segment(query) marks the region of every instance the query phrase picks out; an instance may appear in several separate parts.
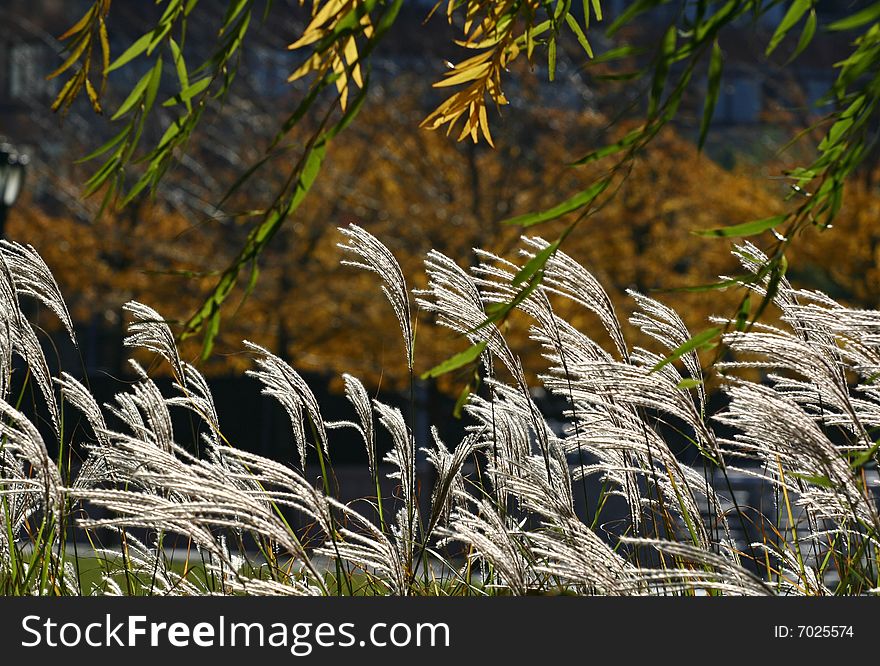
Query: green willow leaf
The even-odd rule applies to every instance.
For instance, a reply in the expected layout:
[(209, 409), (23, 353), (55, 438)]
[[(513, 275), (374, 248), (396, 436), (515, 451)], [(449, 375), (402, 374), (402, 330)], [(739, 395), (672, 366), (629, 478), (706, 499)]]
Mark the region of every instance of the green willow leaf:
[(774, 227), (780, 224), (789, 217), (783, 213), (775, 216), (735, 225), (704, 230), (699, 230), (691, 232), (695, 235), (707, 237), (722, 237), (726, 238), (754, 236)]
[(108, 73), (120, 68), (129, 62), (133, 60), (146, 51), (150, 43), (153, 33), (149, 32), (141, 37), (136, 41), (121, 55), (111, 64), (106, 68)]
[(570, 28), (575, 35), (580, 45), (591, 59), (593, 56), (593, 50), (585, 34), (578, 23), (571, 14), (566, 14), (565, 19)]
[(811, 9), (800, 37), (797, 45), (794, 51), (785, 64), (789, 64), (805, 51), (812, 41), (817, 28), (817, 15), (815, 9)]
[(857, 470), (872, 461), (880, 449), (880, 440), (879, 440), (868, 449), (860, 453), (854, 458), (850, 464), (850, 466), (853, 470)]
[(624, 26), (640, 15), (661, 4), (664, 4), (666, 0), (638, 0), (635, 2), (631, 2), (621, 14), (612, 23), (606, 32), (607, 36), (611, 37)]
[(192, 98), (198, 95), (210, 86), (212, 79), (209, 77), (205, 77), (189, 85), (176, 95), (163, 103), (163, 106), (167, 107), (182, 103), (189, 109)]
[(590, 163), (619, 152), (634, 145), (643, 137), (647, 134), (645, 128), (638, 128), (629, 132), (621, 139), (614, 143), (603, 147), (590, 153), (576, 161), (571, 163), (570, 166), (581, 166)]
[(676, 25), (672, 23), (667, 30), (662, 40), (659, 54), (652, 81), (651, 90), (649, 95), (647, 116), (652, 119), (659, 109), (663, 92), (674, 57), (678, 33)]
[(759, 282), (769, 271), (769, 269), (763, 269), (756, 274), (749, 273), (718, 281), (706, 284), (660, 289), (654, 291), (669, 293), (676, 293), (680, 292), (689, 293), (698, 293), (716, 290), (723, 290), (732, 287), (751, 284)]
[(845, 18), (830, 24), (826, 29), (830, 31), (842, 31), (854, 29), (880, 19), (880, 2), (875, 2), (874, 4), (861, 10)]
[(552, 255), (559, 247), (562, 241), (561, 237), (539, 252), (522, 267), (513, 278), (512, 285), (517, 286), (530, 280), (541, 270)]
[(142, 96), (150, 81), (153, 72), (150, 70), (143, 76), (133, 88), (129, 94), (111, 118), (111, 121), (115, 121), (127, 113), (141, 100)]
[(486, 349), (488, 342), (484, 341), (479, 343), (472, 345), (464, 351), (454, 355), (438, 365), (421, 375), (421, 379), (435, 378), (452, 371), (475, 362)]
[(583, 65), (585, 67), (623, 59), (632, 56), (640, 55), (644, 53), (645, 49), (627, 45), (610, 49), (594, 57)]
[(723, 65), (723, 55), (717, 38), (713, 44), (708, 71), (708, 80), (707, 93), (704, 105), (698, 141), (698, 149), (701, 150), (705, 142), (717, 102), (719, 95)]
[(678, 347), (653, 367), (651, 372), (656, 372), (685, 354), (709, 345), (712, 341), (720, 335), (722, 329), (719, 327), (712, 327), (697, 334)]
[(221, 311), (218, 307), (211, 316), (205, 335), (201, 357), (202, 361), (206, 361), (210, 357), (216, 338), (219, 333), (220, 327)]
[(768, 56), (775, 50), (785, 37), (792, 27), (797, 24), (806, 12), (812, 8), (812, 0), (794, 0), (773, 34), (764, 54)]
[(504, 221), (504, 225), (528, 227), (559, 218), (564, 215), (578, 210), (592, 203), (609, 185), (610, 180), (606, 178), (594, 184), (586, 190), (547, 210), (518, 216)]
[(824, 475), (809, 475), (793, 472), (789, 472), (790, 475), (796, 478), (806, 481), (811, 484), (830, 489), (834, 487), (834, 485), (828, 477)]
[(84, 163), (96, 158), (109, 151), (120, 144), (128, 134), (129, 130), (127, 126), (114, 137), (103, 144), (97, 149), (85, 156), (76, 160), (75, 163), (79, 164)]

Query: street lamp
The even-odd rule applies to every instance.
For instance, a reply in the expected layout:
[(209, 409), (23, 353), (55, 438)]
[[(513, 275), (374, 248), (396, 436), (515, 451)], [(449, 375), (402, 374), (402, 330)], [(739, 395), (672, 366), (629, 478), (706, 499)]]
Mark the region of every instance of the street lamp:
[(22, 189), (28, 157), (27, 155), (17, 153), (11, 145), (4, 143), (0, 145), (0, 238), (5, 237), (5, 224), (9, 208), (15, 203)]

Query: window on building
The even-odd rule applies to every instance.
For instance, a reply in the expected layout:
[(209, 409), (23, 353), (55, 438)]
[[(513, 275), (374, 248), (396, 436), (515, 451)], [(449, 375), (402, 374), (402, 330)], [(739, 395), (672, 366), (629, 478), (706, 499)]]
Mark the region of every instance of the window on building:
[(715, 117), (717, 121), (732, 124), (745, 124), (758, 122), (762, 107), (762, 95), (760, 81), (754, 78), (743, 76), (734, 76), (723, 82), (716, 108)]
[(9, 98), (14, 100), (52, 95), (57, 90), (57, 80), (46, 80), (46, 74), (50, 71), (49, 67), (48, 49), (41, 43), (17, 43), (10, 46), (8, 52), (8, 92)]

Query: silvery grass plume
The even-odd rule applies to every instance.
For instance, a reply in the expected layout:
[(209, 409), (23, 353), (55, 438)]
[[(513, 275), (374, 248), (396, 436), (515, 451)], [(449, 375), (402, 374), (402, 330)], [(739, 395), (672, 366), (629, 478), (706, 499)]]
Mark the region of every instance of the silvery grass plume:
[(327, 422), (327, 428), (336, 428), (349, 427), (355, 429), (364, 441), (370, 474), (375, 477), (377, 472), (375, 431), (371, 403), (368, 393), (360, 380), (344, 372), (342, 376), (344, 383), (346, 397), (355, 409), (358, 419), (357, 423), (349, 421)]
[[(717, 319), (730, 354), (717, 366), (727, 405), (710, 415), (701, 362), (695, 350), (665, 361), (692, 336), (674, 309), (636, 292), (631, 321), (657, 349), (632, 346), (600, 282), (570, 256), (558, 251), (548, 259), (541, 284), (515, 303), (531, 320), (529, 334), (545, 359), (536, 386), (528, 380), (521, 359), (486, 313), (518, 296), (520, 264), (477, 249), (478, 264), (468, 271), (435, 250), (426, 255), (427, 287), (413, 296), (439, 324), (481, 345), (482, 386), (465, 403), (466, 435), (455, 445), (444, 444), (435, 428), (422, 449), (435, 476), (417, 475), (415, 438), (399, 408), (371, 398), (359, 379), (342, 375), (353, 418), (326, 423), (316, 396), (300, 374), (268, 349), (246, 342), (265, 395), (281, 402), (290, 417), (299, 464), (293, 467), (237, 448), (224, 438), (208, 381), (179, 355), (172, 331), (159, 313), (138, 302), (125, 306), (132, 319), (125, 345), (154, 352), (169, 364), (175, 381), (166, 397), (144, 368), (132, 361), (135, 380), (106, 405), (99, 405), (84, 382), (65, 372), (53, 380), (35, 332), (21, 311), (20, 297), (36, 298), (56, 314), (72, 337), (72, 325), (54, 279), (32, 248), (2, 242), (0, 249), (0, 579), (18, 594), (82, 590), (60, 540), (70, 515), (93, 542), (104, 573), (92, 594), (328, 594), (365, 586), (374, 593), (405, 595), (441, 588), (481, 594), (567, 592), (616, 595), (675, 594), (854, 594), (877, 590), (878, 536), (877, 446), (871, 437), (880, 423), (880, 312), (846, 308), (819, 292), (794, 289), (785, 279), (748, 281), (747, 287), (763, 298), (772, 287), (780, 322), (737, 331), (733, 321)], [(333, 496), (324, 470), (322, 488), (307, 478), (307, 447), (314, 446), (322, 466), (352, 429), (363, 440), (376, 490), (380, 473), (397, 481), (394, 519), (380, 524)], [(404, 276), (389, 250), (362, 228), (342, 229), (355, 264), (379, 275), (403, 333), (409, 371), (413, 372), (413, 324)], [(15, 355), (24, 360), (62, 451), (75, 445), (87, 455), (75, 478), (67, 479), (33, 421), (9, 402)], [(731, 473), (754, 477), (770, 489), (771, 501), (756, 507), (740, 506), (733, 491), (712, 482)], [(609, 337), (593, 341), (559, 315), (555, 303), (564, 297), (596, 316)], [(89, 428), (76, 430), (76, 442), (62, 431), (54, 388), (83, 417)], [(669, 431), (680, 431), (701, 455), (703, 469), (681, 463), (667, 437)], [(177, 571), (167, 553), (180, 539), (198, 560), (200, 575)], [(562, 425), (550, 421), (533, 393), (539, 386), (564, 404)], [(765, 256), (746, 243), (735, 250), (745, 268), (757, 272)], [(524, 238), (520, 258), (527, 263), (550, 246), (541, 238)], [(173, 414), (181, 409), (197, 422), (191, 433), (175, 432)], [(376, 442), (383, 429), (390, 434), (391, 450), (379, 461)], [(106, 532), (120, 538), (119, 548), (98, 543)], [(608, 514), (609, 498), (622, 498), (625, 509)], [(748, 522), (756, 526), (738, 535), (731, 526)], [(598, 497), (588, 498), (588, 482), (602, 487)], [(431, 499), (423, 516), (419, 485)]]
[(357, 225), (352, 224), (338, 230), (347, 238), (347, 242), (338, 244), (341, 249), (356, 256), (355, 260), (342, 260), (342, 264), (364, 269), (374, 273), (382, 280), (382, 290), (392, 307), (401, 329), (405, 349), (408, 369), (413, 370), (414, 336), (408, 290), (404, 276), (399, 264), (391, 252), (372, 235)]
[[(7, 575), (14, 579), (19, 592), (47, 592), (47, 579), (21, 558), (21, 548), (31, 546), (42, 554), (63, 589), (69, 578), (65, 563), (51, 551), (51, 534), (61, 519), (64, 501), (63, 484), (57, 461), (50, 456), (42, 435), (26, 415), (14, 407), (19, 402), (12, 394), (13, 373), (22, 372), (26, 382), (33, 381), (43, 402), (55, 435), (61, 437), (60, 414), (48, 365), (34, 328), (29, 322), (22, 309), (22, 297), (35, 298), (57, 316), (69, 335), (74, 340), (72, 323), (57, 285), (49, 270), (32, 247), (0, 240), (0, 504), (0, 579)], [(24, 368), (15, 368), (15, 356), (22, 360)]]
[(173, 569), (171, 561), (158, 541), (149, 547), (129, 532), (122, 534), (125, 545), (124, 552), (109, 548), (97, 547), (92, 554), (102, 565), (102, 569), (100, 583), (93, 583), (93, 590), (82, 590), (86, 594), (120, 596), (126, 594), (120, 584), (119, 572), (127, 572), (130, 578), (143, 581), (149, 581), (148, 587), (142, 592), (159, 596), (194, 596), (200, 594), (201, 588)]
[(399, 409), (374, 400), (373, 407), (382, 425), (391, 434), (393, 446), (384, 460), (394, 468), (387, 476), (399, 481), (404, 505), (397, 515), (395, 535), (403, 551), (406, 562), (411, 564), (416, 543), (418, 527), (416, 514), (418, 501), (418, 491), (416, 485), (415, 456), (415, 442)]
[(281, 403), (290, 418), (295, 442), (298, 450), (302, 469), (305, 469), (308, 442), (305, 429), (305, 418), (313, 430), (316, 448), (320, 447), (322, 452), (329, 455), (326, 427), (317, 400), (308, 385), (299, 374), (284, 361), (259, 345), (245, 341), (244, 346), (256, 355), (258, 369), (247, 373), (258, 379), (264, 386), (262, 393), (275, 398)]
[(3, 320), (0, 330), (4, 348), (0, 354), (2, 378), (0, 388), (3, 398), (7, 398), (12, 369), (12, 358), (15, 353), (24, 360), (44, 401), (57, 436), (60, 438), (60, 412), (52, 386), (51, 373), (37, 336), (36, 328), (29, 323), (21, 308), (20, 299), (24, 297), (34, 298), (45, 306), (58, 317), (72, 341), (76, 342), (73, 325), (57, 284), (50, 271), (33, 247), (2, 240), (0, 244), (0, 304)]
[[(808, 591), (818, 590), (817, 575), (804, 560), (815, 560), (818, 552), (830, 558), (850, 557), (850, 549), (867, 550), (866, 566), (875, 566), (878, 529), (878, 495), (868, 476), (875, 467), (877, 447), (870, 433), (880, 424), (874, 374), (869, 370), (877, 364), (877, 312), (846, 309), (820, 292), (794, 289), (784, 278), (778, 281), (772, 302), (780, 309), (783, 327), (761, 325), (748, 332), (730, 332), (723, 337), (737, 359), (720, 365), (720, 370), (731, 377), (727, 392), (731, 399), (730, 406), (715, 419), (734, 428), (736, 435), (721, 442), (731, 458), (761, 462), (761, 478), (777, 488), (778, 508), (785, 537), (776, 544), (776, 558), (783, 563), (797, 561), (794, 587)], [(754, 272), (764, 255), (750, 243), (736, 250), (743, 265)], [(735, 376), (742, 369), (760, 370), (767, 378), (761, 385)], [(750, 285), (762, 297), (768, 292), (768, 277)]]
[[(644, 410), (664, 410), (690, 426), (699, 442), (710, 445), (714, 437), (703, 421), (704, 395), (700, 387), (697, 405), (686, 390), (680, 388), (681, 379), (673, 365), (654, 375), (650, 369), (663, 358), (642, 350), (629, 351), (610, 299), (595, 279), (566, 254), (557, 251), (546, 268), (547, 282), (519, 302), (518, 308), (536, 320), (531, 337), (543, 345), (551, 365), (551, 373), (542, 377), (545, 387), (568, 400), (571, 405), (569, 435), (564, 445), (579, 463), (572, 474), (578, 478), (597, 473), (615, 486), (631, 507), (633, 524), (640, 525), (644, 506), (670, 505), (672, 511), (680, 510), (698, 518), (699, 511), (691, 489), (701, 478), (679, 464), (662, 438), (655, 433), (656, 416), (648, 419)], [(515, 299), (520, 288), (514, 283), (520, 267), (490, 253), (477, 251), (482, 260), (474, 270), (476, 276), (471, 282), (463, 271), (437, 253), (428, 256), (435, 310), (465, 311), (465, 303), (505, 303)], [(593, 311), (608, 332), (619, 361), (556, 315), (549, 299), (549, 294), (563, 295)], [(638, 297), (642, 311), (633, 322), (661, 340), (670, 351), (691, 337), (681, 321), (672, 311), (645, 297)], [(516, 423), (533, 422), (546, 451), (546, 431), (527, 397), (524, 404), (529, 408), (511, 422), (504, 418), (503, 402), (493, 401), (480, 411), (492, 425), (492, 432), (504, 442), (514, 441), (504, 435), (517, 431)], [(526, 238), (523, 254), (529, 260), (550, 244), (538, 238)], [(694, 383), (703, 381), (695, 353), (685, 360)], [(456, 275), (457, 301), (443, 285), (453, 283), (446, 275), (454, 271)], [(642, 493), (645, 481), (655, 486), (654, 492)], [(475, 312), (460, 330), (481, 316)], [(507, 449), (506, 461), (518, 459)], [(706, 544), (709, 537), (700, 531), (699, 538)], [(513, 356), (504, 345), (502, 357)], [(423, 299), (423, 308), (432, 309), (432, 304)], [(517, 437), (520, 442), (531, 439), (527, 434)], [(519, 366), (516, 361), (504, 363), (510, 367)], [(698, 519), (693, 530), (703, 527)], [(519, 452), (529, 447), (519, 444)]]

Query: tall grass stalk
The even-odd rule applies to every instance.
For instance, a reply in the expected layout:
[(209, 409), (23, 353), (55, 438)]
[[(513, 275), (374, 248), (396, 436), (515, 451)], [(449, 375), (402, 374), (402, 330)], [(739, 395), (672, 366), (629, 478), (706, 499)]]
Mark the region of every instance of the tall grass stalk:
[[(132, 360), (135, 381), (102, 406), (80, 380), (65, 372), (52, 378), (43, 348), (21, 302), (34, 298), (56, 316), (75, 345), (73, 323), (49, 269), (30, 246), (0, 242), (0, 589), (6, 594), (492, 595), (550, 593), (625, 595), (849, 595), (878, 593), (878, 448), (872, 434), (880, 424), (880, 312), (846, 308), (820, 292), (794, 289), (784, 278), (773, 289), (780, 323), (738, 331), (733, 321), (713, 319), (730, 354), (706, 372), (695, 349), (680, 353), (692, 336), (674, 309), (635, 292), (633, 323), (655, 348), (630, 345), (608, 296), (587, 269), (559, 251), (546, 262), (542, 284), (516, 305), (531, 321), (530, 338), (541, 347), (546, 364), (537, 370), (539, 387), (566, 403), (561, 428), (543, 413), (519, 356), (496, 325), (486, 322), (487, 313), (516, 297), (521, 264), (478, 249), (478, 264), (467, 271), (435, 250), (426, 255), (427, 287), (410, 295), (401, 269), (388, 248), (359, 226), (342, 228), (344, 263), (373, 272), (399, 323), (410, 382), (410, 415), (371, 397), (356, 377), (342, 376), (353, 419), (328, 423), (306, 381), (282, 359), (253, 343), (245, 343), (265, 395), (283, 406), (291, 423), (292, 466), (239, 449), (223, 436), (208, 382), (177, 350), (173, 333), (160, 314), (141, 303), (129, 303), (127, 346), (151, 352), (166, 363), (174, 380), (171, 394), (163, 393), (147, 371)], [(480, 388), (463, 405), (465, 436), (450, 447), (432, 427), (430, 441), (417, 442), (415, 430), (415, 326), (410, 299), (442, 325), (482, 349), (475, 370)], [(341, 501), (331, 451), (352, 435), (363, 440), (376, 504), (364, 514)], [(557, 314), (558, 299), (569, 299), (595, 316), (609, 335), (595, 342)], [(746, 243), (734, 251), (744, 268), (756, 274), (766, 257)], [(685, 465), (675, 454), (670, 431), (699, 451), (700, 465)], [(519, 260), (526, 263), (549, 246), (539, 238), (523, 238)], [(706, 383), (719, 382), (726, 406), (710, 414)], [(376, 421), (391, 437), (391, 450), (379, 461)], [(742, 501), (736, 487), (750, 478), (761, 496)], [(63, 406), (76, 410), (88, 428), (71, 428)], [(310, 481), (307, 462), (314, 450), (322, 481)], [(189, 414), (188, 432), (174, 430), (173, 412)], [(769, 285), (757, 279), (744, 284), (763, 298)], [(434, 471), (430, 479), (415, 466), (421, 452)], [(391, 497), (381, 494), (384, 475), (398, 484)], [(661, 363), (673, 351), (680, 359)]]

